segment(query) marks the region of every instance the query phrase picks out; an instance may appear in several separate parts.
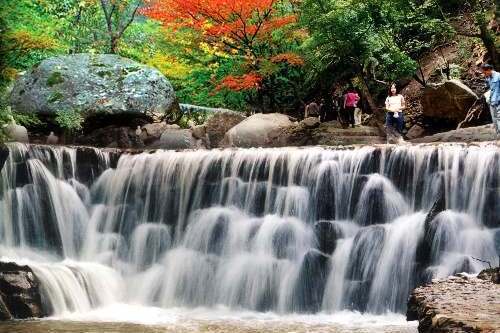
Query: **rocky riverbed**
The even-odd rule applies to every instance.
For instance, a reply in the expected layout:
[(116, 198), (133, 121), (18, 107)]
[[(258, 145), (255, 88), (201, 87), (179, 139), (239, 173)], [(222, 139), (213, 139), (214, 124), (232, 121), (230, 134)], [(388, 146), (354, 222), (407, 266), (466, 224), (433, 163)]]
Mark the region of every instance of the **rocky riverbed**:
[(423, 333), (446, 332), (500, 332), (500, 268), (481, 272), (477, 277), (466, 275), (453, 276), (446, 279), (436, 280), (429, 284), (415, 289), (410, 296), (408, 304), (407, 320), (419, 320), (418, 332)]

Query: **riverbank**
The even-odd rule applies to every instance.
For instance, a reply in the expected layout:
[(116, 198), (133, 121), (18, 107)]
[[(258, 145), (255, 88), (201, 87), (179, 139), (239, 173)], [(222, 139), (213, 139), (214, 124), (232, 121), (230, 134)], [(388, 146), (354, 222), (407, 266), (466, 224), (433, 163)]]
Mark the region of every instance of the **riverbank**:
[(500, 287), (499, 280), (500, 268), (492, 269), (492, 274), (486, 274), (485, 270), (476, 277), (468, 275), (453, 276), (446, 279), (436, 280), (429, 284), (415, 289), (409, 298), (407, 316), (408, 321), (419, 320), (419, 325), (418, 329), (419, 333), (448, 332), (500, 332)]

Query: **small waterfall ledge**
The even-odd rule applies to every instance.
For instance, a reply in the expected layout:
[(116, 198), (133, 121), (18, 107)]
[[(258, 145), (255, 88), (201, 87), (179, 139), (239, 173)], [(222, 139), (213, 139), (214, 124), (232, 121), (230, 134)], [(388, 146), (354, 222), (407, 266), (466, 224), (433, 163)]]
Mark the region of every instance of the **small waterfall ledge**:
[(0, 215), (0, 260), (27, 265), (39, 281), (43, 312), (52, 315), (88, 311), (110, 304), (121, 303), (160, 307), (214, 308), (220, 305), (233, 309), (283, 313), (333, 313), (346, 310), (380, 314), (390, 312), (404, 313), (411, 290), (432, 280), (461, 272), (479, 273), (485, 266), (471, 257), (497, 262), (495, 239), (500, 238), (500, 149), (493, 144), (471, 145), (368, 146), (345, 149), (327, 147), (137, 152), (75, 147), (9, 144), (0, 152), (1, 178)]

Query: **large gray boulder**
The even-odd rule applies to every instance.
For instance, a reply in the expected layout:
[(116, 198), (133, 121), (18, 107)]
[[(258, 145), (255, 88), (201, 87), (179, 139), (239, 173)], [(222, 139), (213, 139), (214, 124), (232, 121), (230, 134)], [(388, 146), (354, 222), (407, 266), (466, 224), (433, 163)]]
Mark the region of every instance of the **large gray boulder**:
[(245, 120), (245, 116), (240, 113), (232, 111), (225, 111), (223, 112), (218, 112), (214, 114), (207, 121), (204, 125), (208, 143), (211, 148), (216, 148), (220, 146), (222, 142), (227, 131), (228, 131), (235, 126)]
[(247, 118), (230, 129), (225, 135), (223, 145), (233, 147), (241, 147), (245, 148), (252, 147), (264, 147), (275, 146), (278, 138), (283, 130), (289, 128), (295, 124), (287, 116), (279, 113), (265, 114), (258, 113)]
[(444, 119), (458, 122), (463, 120), (469, 110), (477, 100), (478, 96), (468, 87), (459, 80), (450, 80), (440, 84), (427, 86), (424, 90), (422, 98), (423, 114), (426, 117), (437, 119)]
[(116, 55), (109, 55), (75, 54), (50, 58), (45, 60), (17, 80), (11, 94), (11, 104), (13, 109), (18, 112), (43, 114), (50, 115), (62, 110), (77, 110), (85, 116), (97, 114), (113, 115), (120, 114), (143, 115), (150, 116), (178, 112), (179, 108), (174, 90), (172, 86), (165, 76), (155, 69)]
[(154, 146), (156, 148), (172, 150), (193, 149), (202, 148), (202, 143), (194, 137), (190, 129), (170, 128), (164, 132)]

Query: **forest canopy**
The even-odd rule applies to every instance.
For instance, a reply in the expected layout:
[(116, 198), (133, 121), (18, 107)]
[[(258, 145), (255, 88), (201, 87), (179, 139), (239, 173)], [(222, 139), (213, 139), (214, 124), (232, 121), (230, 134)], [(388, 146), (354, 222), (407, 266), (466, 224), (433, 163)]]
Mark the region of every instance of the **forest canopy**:
[[(388, 82), (419, 77), (419, 60), (422, 55), (458, 35), (469, 36), (483, 42), (493, 61), (497, 61), (498, 39), (490, 22), (499, 15), (494, 1), (391, 0), (128, 0), (4, 0), (0, 24), (3, 36), (0, 48), (2, 58), (0, 82), (3, 90), (21, 72), (30, 68), (44, 59), (55, 55), (88, 52), (93, 53), (116, 53), (157, 68), (173, 83), (181, 102), (214, 107), (223, 107), (243, 111), (253, 111), (293, 113), (302, 108), (305, 102), (315, 96), (328, 96), (334, 86), (355, 83), (374, 101)], [(470, 17), (470, 26), (456, 25), (453, 19), (459, 16)]]

